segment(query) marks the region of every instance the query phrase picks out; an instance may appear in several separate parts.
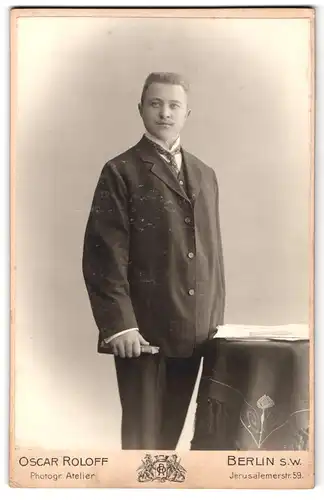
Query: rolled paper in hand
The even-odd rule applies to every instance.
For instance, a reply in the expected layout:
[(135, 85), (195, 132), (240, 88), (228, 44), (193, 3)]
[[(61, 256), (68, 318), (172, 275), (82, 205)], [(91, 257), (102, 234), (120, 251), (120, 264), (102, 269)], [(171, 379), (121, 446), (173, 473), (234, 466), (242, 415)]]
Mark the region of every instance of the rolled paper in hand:
[(158, 354), (160, 348), (156, 346), (146, 345), (141, 345), (141, 353), (150, 354)]

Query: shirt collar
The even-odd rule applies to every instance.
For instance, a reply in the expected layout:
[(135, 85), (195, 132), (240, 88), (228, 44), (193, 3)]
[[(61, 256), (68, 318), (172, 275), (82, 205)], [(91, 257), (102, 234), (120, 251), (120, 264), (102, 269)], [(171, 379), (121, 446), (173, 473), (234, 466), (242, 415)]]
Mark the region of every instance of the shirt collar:
[(159, 145), (167, 151), (168, 151), (172, 152), (175, 149), (180, 145), (180, 136), (178, 136), (178, 137), (170, 149), (168, 148), (167, 147), (165, 143), (154, 136), (147, 131), (146, 130), (145, 135), (146, 137), (152, 141)]

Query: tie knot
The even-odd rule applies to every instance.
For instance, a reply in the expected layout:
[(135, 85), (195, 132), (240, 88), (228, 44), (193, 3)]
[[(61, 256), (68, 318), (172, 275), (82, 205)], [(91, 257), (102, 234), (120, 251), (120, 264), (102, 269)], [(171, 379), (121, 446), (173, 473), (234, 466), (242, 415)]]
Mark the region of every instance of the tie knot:
[(180, 153), (181, 150), (179, 145), (178, 147), (171, 151), (165, 150), (165, 149), (161, 147), (161, 149), (160, 154), (165, 156), (168, 160), (169, 161), (174, 161), (175, 155), (179, 153)]
[(160, 145), (148, 139), (149, 141), (155, 149), (159, 154), (163, 155), (170, 161), (174, 160), (174, 156), (179, 153), (181, 152), (181, 148), (179, 144), (175, 149), (171, 151), (166, 149)]

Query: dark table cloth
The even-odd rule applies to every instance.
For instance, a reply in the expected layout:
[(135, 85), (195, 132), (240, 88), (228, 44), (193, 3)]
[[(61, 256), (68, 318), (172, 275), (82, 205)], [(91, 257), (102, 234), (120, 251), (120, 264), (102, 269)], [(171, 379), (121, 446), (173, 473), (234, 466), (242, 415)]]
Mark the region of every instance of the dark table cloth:
[(309, 409), (309, 342), (305, 340), (297, 341), (269, 340), (265, 341), (216, 339), (209, 342), (198, 392), (194, 434), (191, 445), (191, 450), (303, 450), (308, 448)]

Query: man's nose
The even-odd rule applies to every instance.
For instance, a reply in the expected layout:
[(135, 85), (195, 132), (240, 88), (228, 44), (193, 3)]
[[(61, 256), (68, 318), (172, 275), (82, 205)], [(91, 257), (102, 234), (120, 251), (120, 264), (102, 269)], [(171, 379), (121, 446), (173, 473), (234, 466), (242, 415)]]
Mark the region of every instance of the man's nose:
[(165, 118), (169, 118), (171, 114), (171, 112), (170, 107), (166, 105), (162, 105), (160, 108), (160, 117), (164, 119)]

